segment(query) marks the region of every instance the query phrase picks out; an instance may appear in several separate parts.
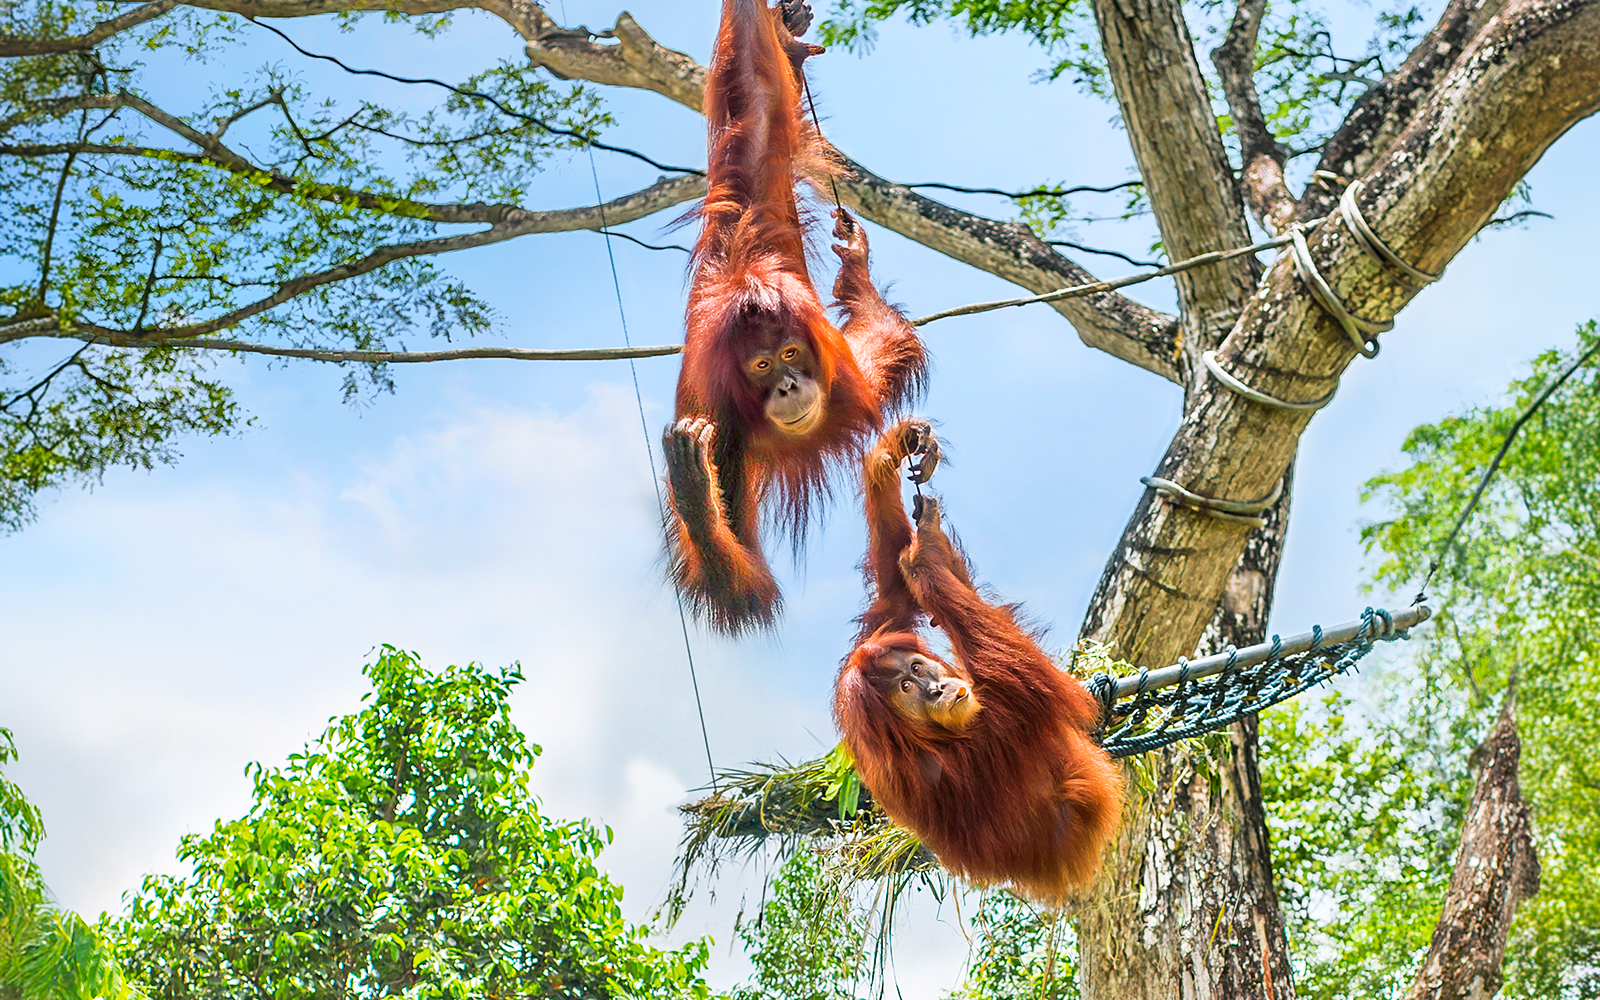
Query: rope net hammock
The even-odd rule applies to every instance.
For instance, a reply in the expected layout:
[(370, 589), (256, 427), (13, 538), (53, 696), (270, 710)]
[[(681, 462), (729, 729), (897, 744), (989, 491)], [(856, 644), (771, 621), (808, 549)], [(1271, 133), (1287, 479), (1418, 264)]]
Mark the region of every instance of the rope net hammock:
[(1420, 603), (1395, 614), (1367, 607), (1359, 620), (1325, 630), (1315, 625), (1311, 631), (1285, 639), (1274, 635), (1271, 641), (1240, 650), (1230, 647), (1218, 654), (1152, 671), (1146, 669), (1114, 680), (1102, 672), (1085, 682), (1103, 705), (1101, 744), (1113, 758), (1146, 752), (1231, 725), (1240, 719), (1277, 704), (1350, 669), (1379, 642), (1405, 637), (1408, 629), (1430, 617), (1431, 610)]

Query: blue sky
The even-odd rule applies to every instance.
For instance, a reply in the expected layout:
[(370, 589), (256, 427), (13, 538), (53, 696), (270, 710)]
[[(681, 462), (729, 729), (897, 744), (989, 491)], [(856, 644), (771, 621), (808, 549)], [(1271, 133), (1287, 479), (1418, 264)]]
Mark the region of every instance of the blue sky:
[[(533, 781), (551, 815), (596, 817), (617, 831), (603, 862), (626, 886), (629, 915), (642, 918), (664, 892), (680, 827), (673, 811), (707, 775), (674, 600), (660, 574), (657, 517), (646, 448), (669, 418), (676, 359), (639, 361), (645, 433), (626, 364), (467, 362), (396, 369), (397, 392), (358, 409), (339, 403), (339, 370), (307, 363), (226, 362), (226, 373), (257, 422), (237, 438), (187, 441), (177, 467), (110, 474), (98, 489), (45, 496), (37, 524), (0, 541), (0, 724), (14, 729), (23, 759), (9, 772), (43, 808), (50, 833), (39, 859), (62, 903), (90, 913), (114, 908), (145, 872), (173, 870), (177, 838), (247, 808), (247, 762), (279, 763), (361, 696), (360, 666), (380, 642), (417, 650), (429, 663), (521, 661), (529, 679), (514, 698), (518, 722), (544, 750)], [(939, 322), (925, 330), (935, 367), (924, 413), (937, 420), (952, 459), (936, 483), (984, 581), (1056, 626), (1056, 641), (1069, 644), (1105, 560), (1179, 417), (1177, 387), (1084, 347), (1057, 313), (1041, 306)], [(1530, 176), (1536, 207), (1556, 216), (1476, 240), (1400, 318), (1377, 360), (1358, 360), (1304, 437), (1273, 628), (1287, 632), (1350, 618), (1362, 608), (1358, 484), (1397, 462), (1406, 431), (1464, 405), (1491, 400), (1537, 351), (1571, 343), (1573, 326), (1596, 315), (1591, 235), (1600, 228), (1592, 165), (1600, 159), (1600, 126), (1588, 121), (1558, 142)], [(810, 63), (829, 137), (884, 177), (1020, 188), (1048, 181), (1107, 184), (1129, 177), (1130, 153), (1109, 107), (1062, 83), (1031, 82), (1044, 57), (1019, 38), (968, 39), (948, 28), (886, 25), (870, 58), (837, 52)], [(860, 604), (861, 529), (847, 488), (801, 566), (786, 570), (787, 616), (774, 636), (734, 642), (691, 632), (712, 751), (719, 765), (813, 755), (831, 746), (830, 685)], [(445, 264), (497, 305), (504, 342), (541, 348), (620, 344), (622, 336), (602, 237), (582, 233), (537, 237), (450, 257)], [(346, 36), (313, 21), (277, 23), (305, 46), (393, 72), (459, 79), (521, 48), (498, 21), (467, 15), (440, 44), (370, 19)], [(913, 314), (1017, 293), (1015, 288), (872, 226), (875, 274)], [(618, 242), (614, 250), (633, 343), (679, 342), (685, 261)], [(675, 163), (704, 160), (699, 118), (652, 94), (614, 94), (620, 126), (607, 138)], [(896, 946), (905, 988), (953, 986), (966, 948), (949, 914), (925, 911), (931, 929)], [(718, 5), (655, 1), (628, 7), (661, 42), (705, 58)], [(693, 910), (673, 938), (714, 933), (719, 985), (741, 974), (726, 944), (748, 873)], [(556, 161), (526, 195), (530, 207), (561, 208), (594, 200), (587, 158)], [(180, 63), (154, 65), (150, 87), (178, 110), (217, 70)], [(1141, 255), (1153, 237), (1148, 220), (1083, 227), (1084, 240)], [(651, 182), (655, 172), (600, 153), (600, 185), (608, 198)], [(305, 67), (307, 81), (420, 102), (428, 97)], [(261, 31), (241, 60), (302, 66), (278, 39)], [(567, 21), (609, 26), (613, 4), (568, 0)], [(1171, 286), (1152, 282), (1132, 291), (1154, 307), (1171, 308)], [(999, 199), (965, 198), (960, 204), (996, 216), (1010, 211)], [(1127, 273), (1121, 261), (1082, 257), (1100, 275)], [(657, 237), (676, 211), (627, 229)]]

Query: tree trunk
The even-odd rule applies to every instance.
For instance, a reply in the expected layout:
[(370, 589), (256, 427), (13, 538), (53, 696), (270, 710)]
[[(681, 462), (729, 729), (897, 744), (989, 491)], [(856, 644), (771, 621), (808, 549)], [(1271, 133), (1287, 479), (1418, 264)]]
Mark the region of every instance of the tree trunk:
[(1455, 868), (1427, 957), (1405, 1000), (1486, 1000), (1496, 994), (1502, 982), (1502, 961), (1509, 928), (1519, 904), (1539, 891), (1540, 867), (1534, 844), (1530, 810), (1521, 800), (1518, 773), (1520, 742), (1515, 723), (1514, 687), (1507, 692), (1495, 728), (1480, 749), (1482, 767), (1466, 817)]
[[(1082, 989), (1087, 1000), (1220, 1000), (1246, 997), (1267, 1000), (1293, 1000), (1283, 920), (1275, 888), (1259, 778), (1256, 719), (1252, 716), (1227, 731), (1225, 740), (1183, 744), (1150, 755), (1152, 786), (1135, 806), (1093, 901), (1078, 907)], [(1254, 532), (1230, 580), (1202, 647), (1212, 649), (1263, 642), (1288, 518), (1292, 482), (1285, 481), (1284, 496), (1270, 514), (1267, 527)]]

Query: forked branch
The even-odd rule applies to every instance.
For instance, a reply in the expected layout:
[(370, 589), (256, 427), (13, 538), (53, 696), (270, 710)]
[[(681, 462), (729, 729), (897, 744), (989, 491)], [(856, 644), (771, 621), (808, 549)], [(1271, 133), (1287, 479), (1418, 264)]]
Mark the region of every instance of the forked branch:
[(1262, 226), (1276, 236), (1294, 219), (1297, 202), (1285, 184), (1283, 172), (1288, 152), (1276, 140), (1266, 123), (1254, 82), (1254, 63), (1261, 21), (1267, 6), (1266, 0), (1240, 0), (1224, 43), (1212, 51), (1211, 58), (1220, 78), (1242, 154), (1244, 193), (1253, 213)]

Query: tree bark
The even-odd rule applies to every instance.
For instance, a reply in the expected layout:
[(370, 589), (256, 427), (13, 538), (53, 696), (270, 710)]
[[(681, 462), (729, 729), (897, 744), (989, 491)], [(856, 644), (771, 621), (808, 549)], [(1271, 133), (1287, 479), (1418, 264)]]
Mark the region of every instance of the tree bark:
[[(1178, 260), (1209, 252), (1247, 245), (1251, 242), (1239, 190), (1222, 145), (1180, 4), (1171, 0), (1095, 0), (1094, 12), (1117, 100), (1169, 259)], [(1191, 369), (1201, 351), (1212, 348), (1238, 317), (1243, 306), (1256, 287), (1259, 264), (1250, 256), (1176, 275), (1184, 333), (1182, 345)]]
[[(1093, 897), (1077, 906), (1082, 987), (1085, 1000), (1221, 1000), (1244, 997), (1291, 1000), (1294, 995), (1282, 915), (1274, 884), (1260, 780), (1256, 720), (1253, 716), (1230, 728), (1222, 741), (1178, 745), (1150, 755), (1152, 786), (1140, 795)], [(1267, 514), (1267, 527), (1253, 531), (1206, 634), (1206, 652), (1264, 641), (1288, 521), (1292, 483), (1286, 481), (1282, 497)]]
[(1530, 810), (1521, 799), (1518, 772), (1521, 742), (1516, 728), (1513, 687), (1506, 692), (1495, 728), (1479, 750), (1483, 765), (1468, 809), (1454, 871), (1427, 957), (1405, 1000), (1487, 1000), (1497, 994), (1502, 981), (1502, 962), (1509, 928), (1519, 904), (1538, 892), (1540, 875)]

